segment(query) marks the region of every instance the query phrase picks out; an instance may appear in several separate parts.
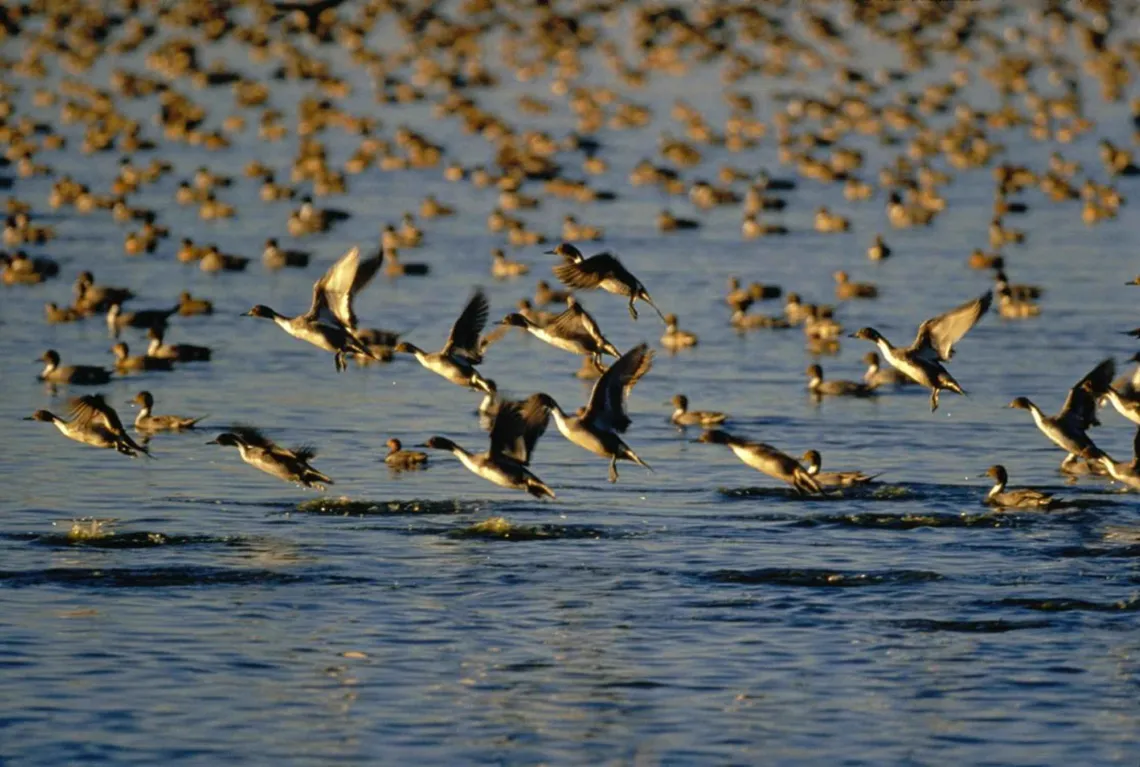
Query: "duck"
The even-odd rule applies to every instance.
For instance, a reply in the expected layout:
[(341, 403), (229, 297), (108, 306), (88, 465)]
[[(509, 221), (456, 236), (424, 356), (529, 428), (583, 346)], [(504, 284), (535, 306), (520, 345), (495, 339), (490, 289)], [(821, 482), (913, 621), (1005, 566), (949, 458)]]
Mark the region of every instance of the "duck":
[(45, 305), (45, 319), (50, 324), (56, 324), (73, 322), (78, 321), (84, 318), (83, 312), (72, 306), (59, 307), (55, 302), (47, 302)]
[(176, 306), (170, 309), (154, 309), (123, 312), (119, 303), (113, 303), (107, 311), (106, 322), (113, 337), (118, 338), (122, 329), (127, 328), (164, 330), (170, 317), (178, 313), (180, 307)]
[(522, 314), (517, 312), (506, 315), (498, 324), (522, 328), (537, 338), (557, 348), (579, 355), (590, 355), (600, 363), (601, 355), (607, 354), (616, 358), (621, 354), (604, 335), (594, 317), (571, 295), (566, 310), (543, 325), (537, 325)]
[(118, 342), (111, 347), (111, 351), (115, 358), (114, 368), (117, 373), (122, 374), (145, 371), (173, 371), (173, 360), (168, 358), (152, 357), (148, 355), (130, 357), (127, 343)]
[(1104, 454), (1093, 442), (1087, 433), (1088, 429), (1099, 424), (1096, 415), (1097, 401), (1105, 395), (1115, 374), (1115, 361), (1109, 358), (1100, 363), (1072, 387), (1060, 411), (1054, 416), (1049, 416), (1042, 412), (1039, 407), (1026, 397), (1016, 397), (1007, 407), (1015, 409), (1029, 410), (1039, 430), (1051, 441), (1067, 452), (1066, 462), (1071, 462), (1080, 457), (1093, 461), (1097, 460)]
[(539, 280), (536, 285), (534, 301), (534, 305), (538, 307), (544, 307), (553, 304), (566, 304), (573, 293), (569, 291), (562, 291), (553, 289), (546, 280)]
[(209, 300), (193, 297), (189, 291), (182, 291), (179, 296), (178, 307), (178, 314), (181, 316), (186, 316), (209, 315), (213, 314), (213, 303)]
[(391, 249), (386, 251), (385, 275), (389, 277), (410, 276), (423, 276), (429, 274), (430, 270), (430, 265), (418, 262), (412, 263), (407, 263), (400, 261), (398, 250)]
[(40, 258), (32, 259), (23, 251), (19, 251), (12, 255), (3, 258), (5, 264), (0, 276), (0, 281), (7, 285), (24, 284), (39, 284), (50, 278), (57, 276), (59, 272), (59, 264), (54, 260), (47, 258)]
[(1021, 301), (1027, 301), (1039, 299), (1044, 293), (1044, 288), (1036, 285), (1026, 284), (1010, 284), (1004, 269), (1004, 263), (995, 269), (995, 288), (998, 292), (1007, 291), (1012, 298)]
[(223, 253), (214, 245), (209, 245), (199, 262), (199, 268), (205, 272), (219, 272), (223, 271), (234, 272), (241, 272), (245, 270), (250, 262), (249, 258)]
[(814, 221), (814, 225), (817, 232), (824, 233), (840, 233), (849, 231), (852, 226), (849, 219), (838, 214), (833, 214), (826, 206), (821, 206), (816, 210)]
[(111, 379), (112, 372), (102, 367), (84, 365), (60, 367), (60, 355), (55, 350), (49, 349), (39, 359), (45, 363), (43, 371), (37, 376), (37, 380), (53, 384), (65, 384), (89, 386), (107, 384)]
[(585, 407), (572, 415), (566, 413), (550, 395), (540, 392), (541, 401), (548, 408), (560, 433), (569, 441), (590, 452), (609, 459), (609, 482), (616, 482), (619, 477), (616, 466), (618, 460), (629, 460), (647, 469), (653, 471), (621, 438), (631, 424), (626, 408), (625, 401), (631, 389), (652, 366), (654, 354), (646, 344), (642, 343), (628, 351), (605, 371), (596, 382)]
[(885, 242), (881, 234), (876, 234), (872, 244), (868, 247), (867, 254), (869, 260), (874, 261), (879, 261), (887, 259), (892, 254), (892, 250)]
[(563, 219), (561, 235), (566, 240), (591, 241), (597, 241), (603, 239), (604, 235), (604, 231), (602, 228), (580, 223), (574, 215), (566, 214)]
[(1095, 463), (1111, 478), (1124, 484), (1133, 489), (1140, 490), (1140, 428), (1138, 428), (1133, 440), (1133, 459), (1128, 462), (1115, 462), (1108, 454), (1103, 454), (1096, 459)]
[(695, 425), (705, 427), (714, 426), (724, 423), (728, 417), (724, 412), (710, 411), (692, 411), (688, 409), (689, 401), (686, 395), (677, 394), (669, 401), (675, 408), (669, 419), (671, 423), (680, 426), (686, 426)]
[(879, 475), (868, 475), (860, 471), (820, 472), (822, 466), (820, 453), (815, 450), (807, 450), (800, 460), (805, 464), (808, 474), (815, 479), (820, 486), (825, 489), (833, 489), (859, 486), (872, 483)]
[(571, 243), (563, 242), (547, 253), (563, 257), (565, 263), (554, 267), (553, 272), (563, 284), (573, 289), (588, 290), (599, 288), (613, 294), (629, 297), (628, 310), (634, 321), (639, 317), (634, 302), (641, 300), (653, 308), (664, 322), (664, 315), (654, 302), (642, 283), (624, 267), (618, 258), (611, 253), (603, 252), (587, 258)]
[(318, 453), (314, 447), (306, 445), (288, 449), (279, 446), (254, 427), (236, 424), (206, 444), (236, 447), (243, 461), (256, 469), (288, 482), (297, 483), (307, 488), (324, 489), (335, 482), (326, 475), (311, 466), (310, 462)]
[(346, 211), (331, 208), (321, 209), (314, 206), (311, 197), (306, 196), (301, 199), (301, 206), (291, 213), (287, 221), (287, 231), (291, 236), (296, 237), (327, 231), (335, 224), (343, 221), (349, 218), (351, 214)]
[(706, 431), (698, 438), (698, 442), (727, 446), (744, 464), (767, 475), (790, 484), (798, 495), (817, 495), (823, 493), (823, 488), (797, 460), (768, 444), (746, 440), (718, 429)]
[(875, 352), (868, 352), (863, 358), (863, 362), (869, 366), (863, 377), (865, 383), (873, 388), (888, 386), (902, 387), (916, 383), (900, 371), (892, 367), (881, 368), (879, 355)]
[(486, 381), (474, 366), (482, 361), (482, 354), (479, 348), (480, 335), (486, 325), (489, 312), (489, 302), (481, 289), (476, 289), (452, 327), (445, 345), (439, 352), (428, 353), (408, 342), (401, 342), (394, 348), (396, 353), (412, 354), (423, 367), (457, 385), (487, 392), (489, 388)]
[(146, 434), (151, 434), (160, 432), (181, 431), (194, 429), (195, 425), (208, 416), (203, 416), (194, 418), (174, 415), (152, 415), (154, 399), (150, 392), (145, 390), (139, 392), (131, 401), (139, 405), (140, 409), (135, 419), (134, 424), (136, 431)]
[(38, 410), (25, 420), (53, 423), (65, 437), (90, 446), (107, 449), (114, 449), (121, 453), (132, 457), (140, 454), (149, 455), (148, 450), (134, 441), (124, 428), (118, 415), (100, 394), (84, 395), (71, 401), (71, 421), (66, 421), (46, 410)]
[(657, 219), (657, 227), (660, 232), (671, 232), (697, 229), (701, 226), (700, 222), (693, 219), (678, 217), (666, 208), (659, 212)]
[(126, 288), (96, 285), (93, 274), (89, 271), (83, 271), (77, 278), (75, 285), (75, 307), (86, 313), (106, 312), (115, 304), (122, 304), (135, 297), (134, 293)]
[(311, 253), (307, 251), (280, 248), (277, 238), (268, 238), (265, 242), (262, 257), (263, 264), (269, 269), (294, 268), (304, 268), (309, 265), (311, 258)]
[(148, 332), (148, 343), (147, 356), (156, 358), (182, 362), (211, 361), (212, 351), (209, 347), (187, 344), (176, 344), (170, 345), (164, 344), (164, 332), (151, 328)]
[(663, 347), (672, 351), (693, 347), (699, 344), (697, 334), (679, 329), (677, 315), (670, 313), (665, 316), (666, 329), (660, 340)]
[(550, 412), (536, 394), (526, 400), (503, 403), (495, 417), (490, 432), (490, 445), (486, 452), (479, 454), (471, 453), (447, 437), (433, 436), (420, 446), (429, 449), (443, 450), (451, 453), (472, 473), (501, 487), (524, 491), (536, 498), (555, 498), (555, 492), (529, 469), (529, 464), (538, 440), (546, 430)]
[(882, 356), (890, 365), (920, 385), (931, 389), (931, 413), (937, 410), (940, 392), (945, 389), (965, 396), (964, 390), (942, 364), (951, 358), (954, 346), (980, 319), (988, 311), (993, 299), (992, 292), (987, 292), (980, 297), (924, 322), (920, 326), (914, 342), (908, 347), (896, 347), (872, 327), (863, 327), (850, 337), (875, 342)]
[(995, 483), (985, 496), (983, 503), (988, 506), (999, 508), (1023, 508), (1046, 509), (1055, 507), (1059, 502), (1052, 495), (1031, 489), (1021, 489), (1007, 490), (1008, 476), (1006, 468), (1000, 464), (991, 466), (986, 472), (986, 476), (994, 478)]
[(788, 329), (793, 325), (784, 317), (760, 314), (750, 314), (743, 310), (735, 310), (730, 317), (729, 324), (739, 332), (760, 329)]
[(492, 249), (491, 275), (496, 279), (503, 280), (521, 276), (527, 274), (530, 270), (529, 266), (523, 263), (517, 261), (513, 261), (507, 258), (505, 252), (499, 248)]
[[(271, 320), (291, 336), (334, 354), (334, 366), (339, 373), (346, 368), (345, 357), (350, 354), (372, 356), (367, 347), (356, 338), (357, 320), (352, 306), (355, 295), (368, 284), (380, 268), (383, 258), (382, 250), (376, 257), (361, 260), (359, 247), (353, 247), (334, 263), (314, 285), (311, 306), (305, 314), (289, 318), (262, 304), (256, 305), (243, 315)], [(332, 316), (323, 318), (324, 313)]]
[(1016, 299), (1006, 287), (997, 289), (998, 301), (998, 315), (1004, 319), (1024, 319), (1039, 316), (1041, 312), (1040, 306), (1028, 299)]
[(419, 215), (424, 218), (429, 218), (449, 216), (455, 214), (455, 209), (440, 202), (436, 199), (434, 195), (427, 195), (421, 203), (419, 211)]
[(428, 454), (418, 451), (404, 449), (400, 440), (396, 438), (389, 438), (386, 444), (389, 450), (384, 459), (385, 463), (391, 468), (398, 471), (423, 468), (429, 458)]
[(968, 267), (975, 270), (990, 269), (1001, 270), (1004, 266), (1004, 257), (994, 254), (987, 254), (979, 249), (974, 249), (968, 257), (967, 262)]
[(878, 287), (870, 283), (851, 282), (846, 271), (840, 270), (835, 272), (833, 276), (836, 283), (835, 293), (838, 300), (863, 299), (869, 299), (878, 297)]
[(807, 368), (806, 373), (808, 377), (808, 390), (813, 397), (820, 398), (826, 396), (838, 396), (864, 398), (875, 397), (878, 393), (873, 386), (865, 382), (859, 382), (847, 380), (837, 380), (825, 381), (821, 366), (816, 363)]
[(530, 299), (526, 298), (522, 298), (516, 303), (517, 311), (534, 324), (541, 326), (547, 324), (557, 316), (557, 313), (536, 309)]
[(410, 248), (418, 247), (421, 243), (423, 238), (423, 231), (417, 226), (411, 213), (405, 212), (402, 217), (398, 233), (399, 242), (401, 247)]
[(758, 213), (747, 213), (742, 217), (741, 232), (744, 239), (755, 239), (768, 236), (777, 236), (790, 234), (787, 226), (780, 224), (772, 224), (761, 221)]

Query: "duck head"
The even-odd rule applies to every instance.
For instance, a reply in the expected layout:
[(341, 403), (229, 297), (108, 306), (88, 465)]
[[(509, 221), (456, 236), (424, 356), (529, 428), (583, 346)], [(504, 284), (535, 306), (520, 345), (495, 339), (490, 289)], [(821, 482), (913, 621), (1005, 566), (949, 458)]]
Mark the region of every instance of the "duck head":
[(849, 336), (852, 338), (865, 340), (877, 343), (880, 340), (884, 340), (881, 334), (873, 328), (868, 327), (864, 327)]
[(525, 328), (530, 324), (526, 318), (521, 314), (516, 311), (505, 316), (498, 324), (516, 327)]
[(580, 250), (570, 243), (566, 242), (562, 242), (553, 249), (545, 253), (560, 256), (571, 263), (578, 262), (584, 259), (583, 255)]
[(213, 440), (205, 444), (214, 444), (224, 446), (239, 447), (241, 443), (240, 439), (234, 434), (226, 432), (220, 434)]
[(457, 447), (453, 441), (445, 437), (439, 436), (432, 436), (426, 442), (417, 446), (425, 448), (451, 451)]
[(732, 438), (728, 433), (721, 430), (710, 430), (703, 433), (697, 440), (698, 442), (716, 444), (729, 444)]
[(56, 416), (50, 412), (45, 410), (38, 410), (31, 414), (33, 415), (22, 419), (28, 421), (53, 422), (56, 420)]
[(144, 408), (148, 409), (152, 407), (154, 402), (153, 397), (149, 391), (141, 391), (130, 401), (133, 403), (138, 404)]
[(1030, 410), (1031, 408), (1031, 403), (1029, 399), (1025, 397), (1018, 397), (1009, 403), (1008, 408)]
[(254, 306), (248, 311), (242, 314), (241, 316), (248, 316), (260, 318), (272, 319), (276, 316), (276, 312), (267, 306), (258, 304)]
[(993, 465), (986, 470), (985, 475), (994, 478), (997, 483), (1004, 485), (1008, 479), (1008, 475), (1004, 466), (1000, 465)]

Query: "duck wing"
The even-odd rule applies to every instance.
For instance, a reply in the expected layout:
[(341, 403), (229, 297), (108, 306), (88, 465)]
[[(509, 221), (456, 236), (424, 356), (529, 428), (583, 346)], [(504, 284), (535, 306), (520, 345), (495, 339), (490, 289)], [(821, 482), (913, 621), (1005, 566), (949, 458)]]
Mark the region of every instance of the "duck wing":
[(290, 449), (289, 452), (298, 460), (306, 463), (316, 457), (318, 453), (317, 448), (310, 444), (301, 444)]
[(580, 343), (588, 347), (592, 345), (600, 333), (595, 322), (585, 309), (573, 301), (570, 306), (544, 326), (544, 330), (551, 335)]
[(314, 285), (312, 303), (306, 318), (312, 321), (317, 319), (322, 310), (327, 308), (340, 324), (351, 329), (356, 327), (357, 321), (352, 305), (354, 296), (369, 283), (379, 270), (383, 260), (382, 249), (375, 257), (361, 261), (359, 247), (353, 247), (334, 263)]
[(553, 268), (554, 275), (568, 287), (575, 289), (593, 289), (599, 287), (608, 278), (628, 288), (624, 294), (629, 294), (630, 287), (639, 283), (612, 253), (603, 252), (579, 262), (562, 264)]
[(625, 398), (631, 388), (652, 366), (654, 353), (645, 342), (631, 349), (608, 368), (597, 381), (581, 419), (600, 429), (624, 433), (631, 423), (625, 407)]
[(1134, 437), (1133, 448), (1133, 466), (1140, 465), (1140, 427), (1138, 427), (1136, 434)]
[(125, 430), (117, 413), (105, 400), (103, 396), (98, 394), (80, 396), (71, 401), (71, 414), (74, 421), (81, 425), (98, 424), (103, 426), (115, 435), (125, 434)]
[(538, 440), (546, 430), (549, 419), (549, 410), (542, 402), (539, 395), (533, 395), (524, 401), (511, 401), (502, 403), (491, 427), (490, 440), (490, 454), (508, 457), (524, 465), (528, 464), (531, 455)]
[(489, 302), (481, 288), (477, 289), (454, 324), (442, 352), (443, 356), (455, 356), (462, 357), (474, 363), (482, 360), (479, 348), (480, 335), (487, 324), (489, 313)]
[(980, 297), (936, 317), (927, 320), (920, 326), (911, 350), (932, 361), (948, 361), (953, 353), (952, 347), (971, 329), (990, 308), (993, 298), (992, 292), (988, 292)]
[(1100, 425), (1096, 417), (1098, 400), (1107, 392), (1115, 375), (1115, 362), (1111, 357), (1100, 363), (1071, 389), (1061, 410), (1056, 417), (1057, 421), (1073, 429), (1085, 432), (1090, 427)]
[(227, 430), (232, 433), (248, 446), (260, 448), (270, 451), (279, 450), (278, 446), (259, 429), (253, 426), (244, 424), (233, 424)]

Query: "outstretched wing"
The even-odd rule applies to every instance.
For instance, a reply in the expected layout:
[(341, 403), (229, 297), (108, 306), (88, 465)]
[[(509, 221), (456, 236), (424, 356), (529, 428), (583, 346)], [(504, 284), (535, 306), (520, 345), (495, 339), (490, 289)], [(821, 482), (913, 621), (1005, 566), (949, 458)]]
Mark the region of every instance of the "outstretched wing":
[(272, 450), (277, 449), (277, 445), (256, 427), (245, 424), (233, 424), (227, 430), (234, 434), (245, 444), (252, 447), (259, 447), (268, 450)]
[(452, 327), (446, 343), (442, 351), (443, 355), (450, 355), (462, 357), (474, 362), (482, 361), (479, 349), (479, 338), (488, 321), (489, 313), (489, 302), (481, 288), (477, 289)]
[(529, 463), (530, 457), (538, 440), (546, 430), (549, 418), (549, 410), (536, 393), (524, 401), (514, 401), (502, 403), (493, 423), (490, 436), (490, 454), (509, 457), (524, 465)]
[(352, 305), (355, 294), (365, 287), (377, 273), (383, 261), (383, 251), (378, 252), (377, 256), (361, 261), (359, 247), (353, 247), (332, 265), (314, 285), (313, 290), (312, 304), (306, 317), (311, 320), (317, 319), (322, 309), (327, 308), (339, 323), (350, 329), (355, 329), (357, 321)]
[(115, 435), (125, 434), (125, 430), (120, 419), (115, 410), (108, 405), (103, 396), (99, 394), (85, 395), (71, 400), (71, 414), (73, 419), (81, 425), (96, 423), (102, 425)]
[(915, 340), (911, 348), (922, 356), (939, 361), (948, 361), (953, 353), (952, 347), (971, 329), (990, 308), (993, 298), (992, 292), (988, 292), (980, 297), (936, 317), (927, 320), (920, 326)]
[(635, 284), (636, 280), (613, 254), (604, 252), (576, 263), (564, 263), (553, 268), (554, 275), (568, 287), (575, 289), (595, 289), (604, 281), (611, 278), (625, 286)]
[(654, 355), (645, 342), (633, 348), (611, 365), (595, 384), (582, 418), (600, 429), (624, 433), (631, 423), (626, 410), (625, 401), (628, 392), (651, 367)]
[(572, 299), (568, 308), (548, 322), (544, 327), (551, 335), (568, 339), (590, 347), (596, 337), (591, 330), (591, 326), (596, 328), (596, 324), (584, 309)]
[(1099, 425), (1096, 415), (1098, 401), (1107, 391), (1115, 374), (1115, 362), (1111, 357), (1100, 363), (1071, 389), (1061, 410), (1056, 419), (1082, 432), (1093, 426)]
[(316, 447), (310, 444), (303, 444), (293, 447), (290, 451), (294, 457), (303, 462), (308, 462), (317, 456), (318, 452)]

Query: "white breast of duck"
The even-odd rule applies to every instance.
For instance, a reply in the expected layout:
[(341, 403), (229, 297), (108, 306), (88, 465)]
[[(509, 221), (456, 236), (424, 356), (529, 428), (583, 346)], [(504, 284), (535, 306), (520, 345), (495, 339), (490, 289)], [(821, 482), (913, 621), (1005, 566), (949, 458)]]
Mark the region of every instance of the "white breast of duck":
[(1140, 425), (1140, 402), (1126, 400), (1114, 388), (1109, 388), (1105, 396), (1117, 411), (1123, 416), (1133, 423)]
[(528, 324), (527, 329), (531, 334), (543, 341), (557, 348), (576, 354), (582, 354), (594, 352), (594, 348), (587, 348), (585, 344), (576, 339), (570, 339), (559, 336), (550, 333), (546, 327), (539, 326), (532, 324)]
[(330, 352), (337, 352), (341, 346), (335, 342), (341, 339), (343, 332), (331, 326), (320, 323), (306, 321), (303, 316), (292, 318), (277, 315), (273, 318), (275, 323), (291, 336), (309, 343)]
[(788, 456), (772, 448), (760, 445), (750, 445), (730, 444), (729, 446), (733, 453), (745, 464), (761, 472), (778, 479), (784, 479), (792, 475), (799, 464)]
[(566, 439), (582, 448), (601, 456), (608, 457), (614, 452), (608, 449), (602, 437), (586, 426), (579, 417), (567, 415), (558, 408), (552, 408), (551, 412), (558, 430)]
[(929, 358), (907, 354), (906, 350), (898, 349), (892, 346), (884, 339), (880, 338), (876, 343), (883, 356), (891, 365), (916, 382), (928, 388), (933, 388), (941, 374), (948, 375), (940, 363)]
[(1140, 472), (1135, 462), (1121, 463), (1116, 462), (1110, 457), (1106, 455), (1100, 458), (1100, 462), (1111, 478), (1124, 484), (1134, 489), (1140, 490)]

